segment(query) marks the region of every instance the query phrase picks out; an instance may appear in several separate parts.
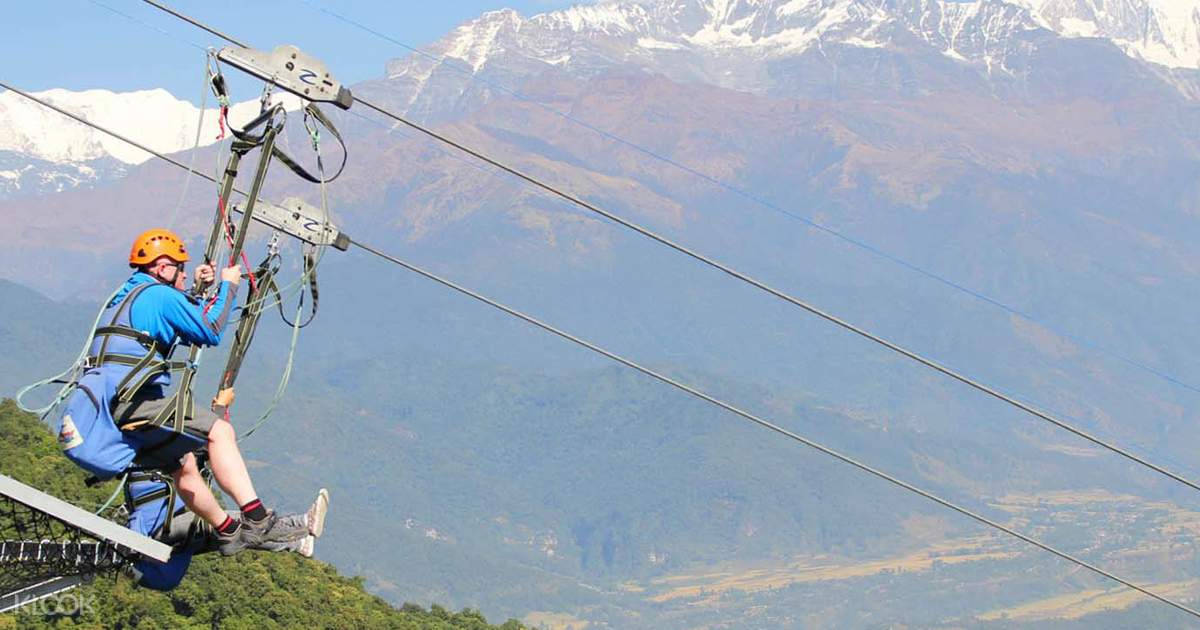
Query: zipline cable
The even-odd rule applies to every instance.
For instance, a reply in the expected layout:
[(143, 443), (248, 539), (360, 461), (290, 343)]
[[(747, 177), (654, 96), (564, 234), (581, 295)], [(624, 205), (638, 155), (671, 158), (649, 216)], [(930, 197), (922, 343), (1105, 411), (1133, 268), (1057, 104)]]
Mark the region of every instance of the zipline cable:
[[(1168, 605), (1199, 619), (1200, 612), (1039, 540), (1000, 523), (858, 460), (787, 429), (777, 424), (608, 350), (424, 269), (395, 257), (367, 244), (352, 239), (351, 244), (366, 252), (392, 263), (573, 343), (732, 413), (744, 419), (797, 442), (978, 522)], [(146, 149), (142, 145), (55, 107), (1, 81), (0, 86), (69, 116), (102, 132), (129, 143), (185, 170), (187, 166), (162, 154)]]
[[(1200, 484), (1041, 410), (1007, 395), (997, 389), (873, 333), (674, 241), (634, 222), (612, 213), (543, 181), (362, 98), (355, 98), (358, 103), (384, 116), (473, 157), (551, 194), (603, 217), (721, 272), (767, 293), (927, 367), (1127, 459), (1200, 492)], [(250, 48), (246, 44), (168, 6), (156, 0), (142, 1), (239, 47)]]
[[(1129, 445), (1142, 457), (1146, 459), (1162, 461), (1191, 475), (1200, 476), (1200, 470), (1195, 467), (1159, 450), (1136, 441), (1130, 441)], [(446, 148), (439, 143), (434, 142), (427, 145), (431, 148), (446, 157), (496, 179), (503, 185), (507, 187), (516, 187), (518, 182), (508, 179), (502, 178), (500, 173), (494, 170), (486, 168), (482, 165)], [(411, 139), (416, 137), (400, 130), (398, 124), (394, 123), (389, 125), (380, 120), (361, 114), (356, 109), (352, 109), (347, 112), (357, 118), (372, 125), (382, 128), (389, 135), (395, 135), (401, 138)], [(1020, 398), (1008, 392), (1008, 395), (1030, 405), (1041, 409), (1057, 417), (1065, 419), (1077, 425), (1086, 425), (1088, 421), (1040, 404), (1035, 401)], [(588, 123), (571, 118), (569, 114), (555, 110), (544, 104), (529, 99), (520, 93), (509, 90), (503, 86), (495, 84), (496, 88), (511, 94), (517, 98), (526, 100), (586, 127)], [(445, 61), (446, 57), (437, 57), (410, 47), (381, 33), (376, 32), (355, 22), (350, 20), (353, 25), (361, 27), (376, 35), (431, 59)], [(154, 27), (114, 9), (113, 12), (128, 18), (138, 24), (153, 30), (170, 41), (177, 42), (178, 38), (160, 28)], [(1035, 319), (1029, 319), (1034, 322), (1069, 339), (1077, 340), (1083, 345), (1088, 345), (1086, 340), (1076, 339), (1069, 334), (1056, 331), (1050, 326)], [(1092, 432), (1112, 442), (1118, 439), (1113, 435), (1108, 433), (1099, 427), (1093, 427)], [(307, 0), (300, 0), (318, 10), (325, 12), (329, 12)], [(89, 0), (94, 4), (108, 8), (101, 0)], [(220, 170), (220, 160), (218, 156), (215, 172), (219, 174)], [(480, 81), (493, 86), (486, 78), (476, 77)], [(614, 139), (619, 142), (629, 142), (614, 135)], [(289, 289), (297, 283), (302, 282), (303, 277), (287, 287)], [(341, 15), (334, 13), (330, 14), (339, 19), (345, 19)], [(598, 133), (604, 134), (609, 133), (601, 129), (596, 129)], [(184, 42), (191, 46), (198, 47), (200, 45), (189, 42)], [(641, 150), (645, 150), (632, 143), (629, 145)], [(452, 64), (447, 63), (448, 67), (455, 68)], [(839, 234), (834, 234), (840, 238), (845, 235)], [(985, 296), (981, 296), (986, 301), (990, 300)], [(903, 260), (899, 260), (900, 264), (906, 264)], [(1019, 317), (1024, 314), (1015, 312)], [(1167, 375), (1167, 380), (1174, 380)], [(822, 230), (824, 226), (816, 225)], [(780, 208), (780, 212), (788, 213)], [(971, 289), (963, 289), (969, 293)], [(885, 252), (880, 254), (887, 257)], [(1008, 308), (1000, 304), (1001, 308)], [(272, 303), (267, 308), (276, 304)], [(252, 304), (248, 302), (247, 307)], [(681, 166), (686, 169), (689, 167)]]
[(1061, 330), (1034, 315), (880, 248), (866, 241), (835, 229), (812, 218), (789, 210), (760, 196), (656, 152), (637, 143), (528, 96), (476, 73), (463, 64), (451, 62), (452, 57), (434, 55), (404, 42), (334, 10), (325, 7), (312, 0), (298, 0), (317, 11), (468, 77), (470, 81), (479, 83), (502, 92), (615, 142), (739, 196), (749, 201), (818, 230), (899, 266), (991, 305), (1026, 321), (1043, 327), (1066, 339), (1111, 357), (1172, 384), (1200, 394), (1200, 387), (1087, 338)]
[(173, 39), (177, 38), (184, 43), (201, 51), (206, 51), (206, 48), (195, 42), (188, 40), (159, 27), (118, 9), (98, 0), (87, 0), (92, 4), (114, 14), (140, 25), (145, 28), (156, 31), (165, 36)]
[(1200, 612), (1139, 586), (1072, 555), (968, 509), (840, 452), (809, 439), (748, 411), (742, 409), (691, 386), (615, 353), (440, 276), (363, 243), (352, 240), (353, 245), (365, 251), (548, 332), (732, 413), (758, 425), (852, 466), (901, 488), (1080, 566), (1199, 618)]

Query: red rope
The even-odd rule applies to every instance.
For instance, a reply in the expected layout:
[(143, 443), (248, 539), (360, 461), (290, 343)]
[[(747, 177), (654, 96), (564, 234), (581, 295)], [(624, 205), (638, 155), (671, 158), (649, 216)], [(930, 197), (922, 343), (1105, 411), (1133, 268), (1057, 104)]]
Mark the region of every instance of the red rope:
[[(219, 199), (219, 206), (221, 210), (221, 218), (226, 228), (225, 234), (227, 242), (230, 246), (234, 245), (234, 229), (232, 225), (228, 220), (228, 216), (225, 203), (223, 199)], [(241, 261), (247, 270), (247, 274), (250, 280), (252, 291), (257, 292), (258, 287), (255, 275), (251, 269), (244, 250), (240, 253)], [(232, 256), (229, 261), (230, 267), (237, 261)]]
[[(218, 195), (218, 207), (220, 211), (220, 221), (225, 229), (223, 230), (227, 242), (230, 246), (234, 245), (233, 227), (228, 220), (227, 206), (224, 198)], [(240, 255), (243, 266), (246, 268), (248, 277), (251, 285), (251, 295), (257, 294), (258, 288), (256, 276), (250, 269), (248, 258), (243, 250)], [(203, 309), (206, 314), (215, 303), (217, 298), (216, 293)], [(228, 263), (230, 267), (236, 262), (237, 258), (231, 256)]]
[(250, 269), (250, 266), (244, 250), (241, 254), (241, 260), (243, 265), (247, 271), (247, 275), (250, 281), (251, 291), (251, 296), (256, 296), (258, 291), (258, 287), (255, 275)]
[(224, 139), (226, 135), (226, 120), (228, 112), (228, 106), (221, 106), (218, 120), (220, 132), (215, 140), (220, 141)]

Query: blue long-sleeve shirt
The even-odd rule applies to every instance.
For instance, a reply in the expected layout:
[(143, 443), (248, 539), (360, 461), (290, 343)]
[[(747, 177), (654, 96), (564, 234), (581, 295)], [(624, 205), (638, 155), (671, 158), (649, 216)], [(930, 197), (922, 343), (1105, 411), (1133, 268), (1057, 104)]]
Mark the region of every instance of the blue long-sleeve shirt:
[(143, 290), (130, 307), (129, 315), (131, 327), (151, 335), (166, 348), (178, 342), (189, 345), (215, 346), (220, 344), (224, 330), (237, 299), (237, 293), (228, 282), (222, 281), (219, 285), (215, 301), (208, 309), (187, 294), (161, 282), (146, 273), (137, 272), (133, 274), (117, 293), (112, 303), (118, 302), (134, 289), (143, 284), (152, 284), (149, 288)]

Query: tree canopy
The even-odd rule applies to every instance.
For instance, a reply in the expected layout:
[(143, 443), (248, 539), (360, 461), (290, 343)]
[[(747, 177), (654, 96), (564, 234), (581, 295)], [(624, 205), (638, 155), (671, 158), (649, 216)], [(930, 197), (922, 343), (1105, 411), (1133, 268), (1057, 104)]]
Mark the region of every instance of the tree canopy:
[[(0, 630), (34, 628), (157, 629), (196, 628), (251, 629), (274, 628), (385, 628), (421, 630), (516, 630), (524, 627), (513, 619), (500, 626), (490, 625), (480, 612), (468, 609), (455, 613), (434, 604), (429, 610), (409, 603), (397, 608), (364, 590), (362, 579), (342, 576), (331, 565), (285, 553), (247, 552), (229, 559), (211, 555), (197, 557), (184, 583), (168, 594), (137, 588), (130, 579), (120, 576), (102, 576), (73, 594), (73, 602), (84, 602), (69, 616), (52, 607), (32, 607), (0, 616)], [(83, 482), (86, 475), (62, 456), (53, 435), (37, 417), (18, 410), (12, 401), (2, 401), (0, 411), (0, 472), (82, 507), (95, 509), (114, 491), (115, 484), (89, 489)]]

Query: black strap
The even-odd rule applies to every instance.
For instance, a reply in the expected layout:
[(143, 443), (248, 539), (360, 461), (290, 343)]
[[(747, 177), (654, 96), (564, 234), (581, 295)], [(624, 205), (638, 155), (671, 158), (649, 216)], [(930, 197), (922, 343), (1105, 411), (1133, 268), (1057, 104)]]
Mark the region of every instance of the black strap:
[(93, 336), (105, 335), (106, 336), (119, 336), (133, 339), (138, 342), (146, 346), (157, 345), (157, 340), (146, 333), (129, 327), (121, 326), (115, 325), (103, 326), (99, 327), (94, 330)]
[[(162, 373), (165, 362), (156, 360), (157, 350), (153, 348), (130, 369), (116, 386), (117, 402), (128, 402), (149, 380)], [(134, 377), (142, 373), (141, 378), (131, 387)]]
[(136, 509), (136, 508), (151, 502), (173, 495), (169, 487), (167, 487), (133, 498), (131, 502), (132, 509)]
[(77, 383), (74, 386), (81, 391), (83, 391), (93, 405), (93, 406), (98, 412), (100, 409), (100, 403), (97, 397), (87, 386)]
[[(319, 289), (316, 270), (317, 266), (317, 259), (316, 250), (305, 252), (304, 257), (305, 274), (308, 278), (309, 284), (309, 291), (312, 300), (310, 312), (307, 318), (297, 325), (287, 318), (281, 298), (277, 303), (280, 316), (287, 326), (304, 328), (314, 320), (317, 313), (319, 302)], [(302, 309), (305, 294), (301, 292), (299, 300)]]
[[(325, 179), (325, 183), (333, 182), (343, 172), (348, 160), (348, 154), (344, 140), (340, 132), (328, 117), (313, 103), (308, 103), (304, 111), (332, 134), (341, 146), (343, 155), (341, 163), (336, 173), (332, 176)], [(272, 148), (272, 156), (286, 166), (299, 177), (309, 182), (318, 184), (322, 183), (322, 179), (307, 170), (277, 145)], [(241, 150), (245, 152), (262, 144), (265, 134), (251, 134), (243, 130), (231, 129), (236, 139), (232, 150)], [(259, 117), (261, 118), (272, 111), (269, 110)]]
[(239, 374), (242, 364), (255, 335), (258, 322), (269, 298), (273, 295), (277, 302), (282, 301), (275, 278), (278, 271), (276, 256), (272, 255), (262, 261), (255, 272), (257, 285), (250, 293), (247, 299), (247, 305), (243, 308), (230, 350), (226, 365), (221, 378), (220, 389), (224, 390), (233, 386)]
[[(230, 125), (230, 130), (235, 138), (231, 148), (236, 151), (243, 153), (262, 144), (265, 138), (266, 131), (275, 115), (283, 112), (286, 116), (286, 111), (281, 104), (277, 104), (260, 112), (258, 116), (239, 129)], [(263, 133), (253, 134), (249, 130), (264, 124), (267, 123)]]
[[(153, 538), (165, 542), (168, 537), (178, 504), (178, 493), (173, 479), (156, 470), (131, 468), (127, 475), (125, 489), (126, 509), (131, 515), (137, 508), (152, 502), (167, 498), (166, 510), (163, 522), (158, 532), (154, 534)], [(156, 482), (164, 484), (163, 488), (135, 498), (132, 493), (132, 484), (147, 481)]]

